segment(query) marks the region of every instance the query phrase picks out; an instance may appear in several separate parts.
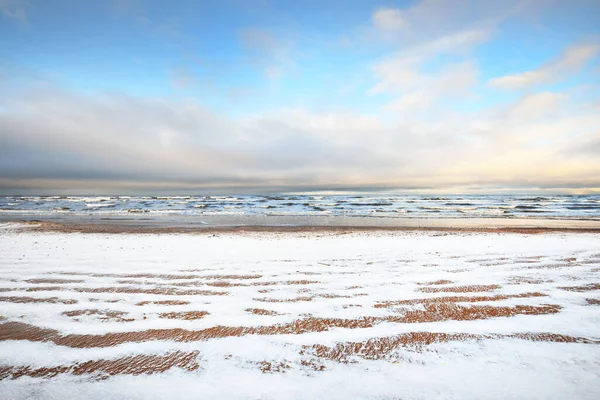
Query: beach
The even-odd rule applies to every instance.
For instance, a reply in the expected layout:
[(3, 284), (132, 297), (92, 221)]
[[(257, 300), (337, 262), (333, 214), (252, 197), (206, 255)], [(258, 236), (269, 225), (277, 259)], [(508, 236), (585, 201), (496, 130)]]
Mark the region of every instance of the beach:
[(600, 1), (447, 0), (341, 1), (76, 1), (0, 0), (0, 400), (600, 400)]
[(78, 224), (3, 222), (0, 226), (0, 389), (3, 398), (134, 398), (331, 399), (363, 398), (384, 399), (463, 398), (592, 399), (600, 392), (600, 313), (600, 238), (597, 228), (571, 225), (511, 227), (401, 227), (382, 229), (347, 227), (227, 227), (198, 229), (150, 224), (90, 223)]

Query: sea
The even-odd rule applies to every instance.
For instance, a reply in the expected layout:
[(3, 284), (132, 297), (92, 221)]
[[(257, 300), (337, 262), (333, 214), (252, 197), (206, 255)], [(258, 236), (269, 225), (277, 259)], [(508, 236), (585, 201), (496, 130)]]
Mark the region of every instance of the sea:
[(150, 216), (168, 215), (175, 216), (234, 216), (238, 215), (253, 216), (318, 216), (388, 218), (417, 218), (421, 219), (464, 218), (591, 220), (600, 220), (600, 195), (567, 195), (545, 196), (501, 195), (463, 195), (449, 196), (361, 194), (348, 195), (263, 195), (233, 196), (72, 196), (0, 196), (0, 216), (26, 216), (30, 217), (75, 216), (124, 217), (136, 214)]

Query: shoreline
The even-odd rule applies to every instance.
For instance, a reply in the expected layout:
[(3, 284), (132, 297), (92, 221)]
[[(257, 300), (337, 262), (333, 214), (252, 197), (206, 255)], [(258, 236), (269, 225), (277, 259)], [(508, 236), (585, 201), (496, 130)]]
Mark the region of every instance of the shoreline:
[(396, 232), (421, 231), (491, 233), (517, 233), (536, 234), (552, 232), (575, 233), (600, 233), (600, 221), (580, 220), (514, 219), (402, 219), (321, 217), (289, 218), (276, 217), (266, 218), (253, 218), (249, 216), (232, 218), (221, 216), (201, 219), (197, 218), (109, 218), (76, 217), (62, 218), (42, 218), (38, 219), (16, 216), (12, 218), (0, 218), (0, 224), (6, 223), (21, 224), (24, 229), (40, 232), (129, 234), (167, 234), (171, 233), (192, 234), (239, 233), (252, 232), (277, 233), (334, 233), (338, 234), (357, 232)]

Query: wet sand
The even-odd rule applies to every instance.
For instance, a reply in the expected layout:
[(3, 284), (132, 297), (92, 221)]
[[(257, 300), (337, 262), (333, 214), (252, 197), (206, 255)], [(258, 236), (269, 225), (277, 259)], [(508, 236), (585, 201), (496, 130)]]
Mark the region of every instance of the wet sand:
[(483, 232), (534, 233), (555, 232), (600, 232), (600, 220), (528, 219), (506, 218), (434, 218), (427, 219), (415, 218), (355, 217), (325, 216), (253, 216), (249, 215), (227, 216), (218, 215), (208, 216), (190, 216), (112, 217), (93, 215), (74, 215), (62, 216), (42, 215), (34, 216), (16, 215), (0, 215), (0, 223), (21, 223), (39, 231), (95, 233), (173, 233), (208, 234), (240, 232), (329, 232), (344, 233), (366, 231), (394, 231)]

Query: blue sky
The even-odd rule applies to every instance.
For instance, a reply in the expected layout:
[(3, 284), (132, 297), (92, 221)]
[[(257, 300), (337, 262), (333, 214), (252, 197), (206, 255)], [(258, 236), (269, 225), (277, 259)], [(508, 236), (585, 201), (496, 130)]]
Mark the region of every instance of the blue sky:
[(152, 1), (0, 0), (0, 84), (5, 88), (0, 95), (0, 138), (5, 153), (0, 162), (0, 186), (12, 190), (117, 190), (128, 185), (147, 191), (159, 188), (274, 189), (312, 188), (320, 190), (344, 187), (442, 191), (511, 190), (597, 191), (600, 186), (599, 86), (600, 78), (600, 2), (589, 0), (569, 1), (547, 0), (484, 2), (471, 0), (367, 1)]

